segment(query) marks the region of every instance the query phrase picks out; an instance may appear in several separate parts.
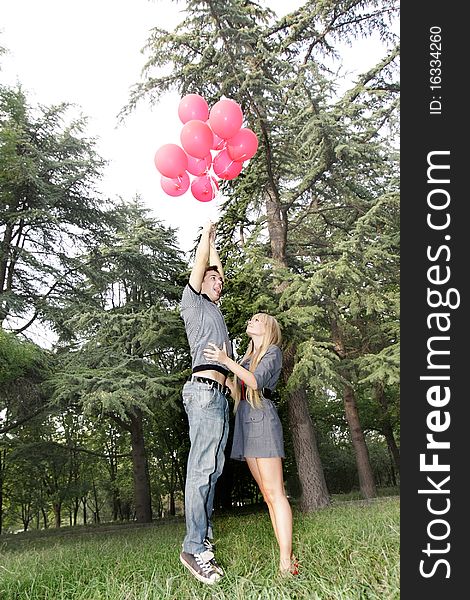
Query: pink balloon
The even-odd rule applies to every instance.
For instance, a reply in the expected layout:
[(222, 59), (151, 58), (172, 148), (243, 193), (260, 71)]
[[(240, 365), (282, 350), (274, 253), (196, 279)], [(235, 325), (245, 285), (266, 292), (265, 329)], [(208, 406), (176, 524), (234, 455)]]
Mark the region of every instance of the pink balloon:
[(161, 186), (163, 190), (167, 195), (175, 197), (184, 194), (188, 190), (190, 183), (189, 175), (186, 171), (182, 177), (173, 178), (161, 177)]
[(231, 138), (227, 142), (227, 150), (229, 155), (232, 160), (241, 161), (247, 160), (253, 157), (257, 150), (258, 146), (258, 139), (255, 133), (250, 128), (242, 128)]
[(209, 154), (203, 158), (198, 158), (188, 155), (188, 165), (187, 169), (189, 173), (196, 176), (200, 176), (204, 174), (210, 167), (212, 163), (212, 156), (209, 151)]
[(180, 138), (183, 147), (187, 154), (197, 158), (203, 158), (209, 154), (213, 141), (213, 135), (211, 130), (207, 124), (200, 120), (189, 120), (183, 127), (181, 131)]
[(158, 149), (154, 157), (155, 166), (162, 175), (169, 178), (182, 177), (187, 169), (187, 156), (181, 147), (175, 144), (165, 144)]
[(218, 189), (218, 185), (216, 181), (213, 177), (207, 175), (203, 175), (194, 179), (191, 185), (191, 191), (193, 195), (198, 201), (203, 202), (211, 201), (215, 196)]
[(228, 153), (227, 148), (219, 152), (214, 158), (213, 163), (213, 167), (214, 173), (222, 179), (227, 180), (231, 180), (238, 176), (241, 171), (243, 166), (242, 162), (232, 160)]
[[(226, 140), (222, 138), (213, 132), (212, 131), (213, 136), (213, 142), (211, 146), (211, 150), (214, 150), (218, 151), (224, 148), (226, 144)], [(208, 125), (212, 132), (209, 120), (207, 120), (206, 124)]]
[(211, 147), (212, 150), (218, 150), (216, 151), (223, 149), (226, 143), (226, 140), (218, 136), (217, 134), (213, 133), (213, 143)]
[(243, 120), (243, 114), (240, 105), (233, 100), (229, 99), (222, 99), (215, 104), (211, 109), (209, 115), (209, 121), (212, 131), (221, 138), (226, 139), (233, 137), (241, 127)]
[(188, 94), (181, 99), (178, 108), (178, 115), (183, 124), (195, 119), (205, 121), (208, 119), (209, 111), (209, 106), (204, 98), (198, 94)]

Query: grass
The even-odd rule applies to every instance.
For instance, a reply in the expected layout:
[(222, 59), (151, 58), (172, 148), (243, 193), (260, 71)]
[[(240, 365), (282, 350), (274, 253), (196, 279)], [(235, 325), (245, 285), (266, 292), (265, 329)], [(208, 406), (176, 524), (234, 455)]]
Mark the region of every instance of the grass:
[(185, 528), (182, 520), (145, 526), (131, 525), (89, 528), (50, 532), (35, 532), (0, 537), (0, 600), (250, 600), (390, 600), (399, 598), (399, 499), (383, 498), (370, 502), (335, 504), (330, 508), (305, 516), (294, 510), (294, 549), (302, 564), (299, 577), (281, 578), (277, 575), (278, 553), (267, 512), (263, 510), (247, 514), (225, 514), (215, 518), (217, 557), (226, 570), (226, 576), (213, 587), (198, 582), (182, 567), (178, 557)]

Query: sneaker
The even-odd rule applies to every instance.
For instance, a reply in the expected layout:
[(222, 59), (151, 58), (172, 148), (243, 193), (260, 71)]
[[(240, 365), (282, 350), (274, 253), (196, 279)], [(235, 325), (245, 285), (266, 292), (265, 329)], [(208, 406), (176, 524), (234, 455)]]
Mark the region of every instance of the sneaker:
[(212, 552), (215, 552), (216, 547), (215, 544), (213, 544), (209, 538), (204, 538), (203, 543), (206, 548)]
[[(216, 562), (215, 555), (210, 561), (210, 562), (216, 571), (222, 576), (224, 576), (224, 571), (220, 565)], [(205, 548), (213, 554), (214, 554), (215, 550), (215, 545), (207, 538), (206, 537), (203, 541)]]
[(180, 554), (180, 559), (182, 563), (199, 581), (211, 585), (216, 583), (221, 577), (221, 575), (210, 562), (214, 556), (212, 552), (207, 550), (198, 554), (192, 554), (182, 551)]

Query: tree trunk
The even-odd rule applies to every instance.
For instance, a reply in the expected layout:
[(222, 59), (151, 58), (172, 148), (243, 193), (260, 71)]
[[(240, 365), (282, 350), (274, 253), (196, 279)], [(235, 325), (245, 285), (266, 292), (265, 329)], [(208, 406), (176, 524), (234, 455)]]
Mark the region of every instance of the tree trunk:
[(384, 393), (383, 386), (381, 385), (376, 388), (377, 397), (382, 407), (384, 415), (382, 427), (382, 431), (387, 443), (389, 450), (394, 462), (396, 470), (399, 474), (400, 470), (400, 452), (396, 443), (392, 427), (388, 415), (389, 406), (388, 401)]
[(175, 474), (174, 459), (172, 459), (171, 466), (170, 488), (169, 497), (169, 513), (172, 517), (176, 515), (175, 492)]
[(44, 529), (48, 529), (49, 524), (48, 520), (48, 516), (46, 511), (43, 506), (42, 508), (41, 506), (41, 512), (43, 517)]
[(86, 525), (87, 525), (87, 497), (85, 496), (81, 498), (82, 506), (83, 524)]
[(169, 499), (169, 515), (173, 516), (177, 515), (176, 514), (175, 495), (174, 490), (170, 490)]
[(6, 449), (2, 449), (4, 450), (0, 450), (0, 534), (2, 533), (3, 525), (3, 487), (5, 467), (6, 455)]
[(361, 493), (364, 498), (372, 498), (377, 496), (377, 493), (367, 447), (360, 422), (353, 389), (349, 386), (345, 384), (344, 389), (344, 404), (346, 417), (351, 435), (352, 443), (355, 455)]
[(121, 501), (115, 489), (114, 491), (114, 488), (112, 493), (113, 495), (112, 503), (113, 509), (113, 521), (122, 520), (122, 512)]
[[(13, 231), (13, 227), (10, 223), (6, 223), (4, 237), (0, 244), (0, 299), (4, 293), (7, 292), (6, 283), (7, 278), (8, 262), (10, 254), (10, 246), (12, 239)], [(0, 324), (2, 324), (8, 313), (8, 309), (7, 302), (4, 303), (3, 298), (0, 307)]]
[[(330, 499), (318, 450), (315, 431), (308, 409), (307, 395), (304, 389), (298, 388), (288, 397), (288, 408), (289, 424), (291, 429), (298, 475), (302, 491), (300, 501), (300, 507), (303, 512), (311, 511), (330, 505)], [(282, 208), (278, 192), (272, 179), (272, 173), (270, 173), (271, 181), (265, 195), (268, 230), (272, 257), (280, 265), (287, 267), (286, 252), (287, 228), (287, 221)], [(291, 346), (285, 353), (283, 371), (286, 382), (293, 371), (294, 364), (295, 347)], [(280, 285), (278, 292), (282, 292), (284, 284)]]
[(272, 258), (284, 266), (287, 266), (285, 253), (286, 249), (287, 228), (287, 224), (283, 216), (280, 203), (277, 192), (272, 184), (266, 191), (266, 206), (267, 222)]
[(80, 507), (80, 499), (79, 497), (75, 497), (73, 507), (73, 526), (77, 526), (78, 514)]
[[(307, 395), (304, 389), (299, 388), (289, 395), (288, 404), (288, 413), (298, 473), (302, 491), (300, 499), (300, 509), (305, 512), (316, 510), (330, 505), (330, 499), (318, 450), (315, 431), (308, 407)], [(286, 381), (293, 371), (295, 350), (292, 345), (284, 354), (284, 376)]]
[(61, 503), (59, 502), (55, 502), (53, 503), (54, 521), (54, 525), (57, 529), (61, 527)]
[[(368, 452), (359, 417), (354, 391), (350, 385), (345, 385), (343, 399), (345, 414), (348, 424), (351, 436), (352, 444), (355, 456), (361, 493), (364, 498), (369, 498), (376, 497), (377, 493)], [(337, 353), (341, 360), (346, 359), (346, 353), (340, 328), (337, 319), (333, 317), (331, 323), (331, 327), (332, 339)], [(348, 377), (347, 369), (343, 369), (345, 379), (349, 380)]]
[(400, 471), (400, 452), (395, 440), (392, 427), (389, 422), (384, 423), (382, 428), (382, 432), (386, 440), (390, 455), (392, 457), (394, 469), (399, 473)]
[(136, 517), (137, 522), (148, 523), (152, 522), (151, 500), (150, 489), (143, 433), (142, 414), (137, 408), (135, 413), (129, 413), (128, 416), (130, 420), (133, 471), (134, 487), (134, 497)]
[(113, 521), (117, 521), (118, 519), (122, 520), (121, 502), (120, 495), (120, 490), (119, 490), (115, 472), (111, 470), (111, 481), (112, 497), (113, 517)]
[(94, 504), (93, 517), (93, 521), (96, 525), (96, 523), (100, 523), (100, 519), (99, 504), (97, 490), (95, 481), (93, 479), (93, 492)]

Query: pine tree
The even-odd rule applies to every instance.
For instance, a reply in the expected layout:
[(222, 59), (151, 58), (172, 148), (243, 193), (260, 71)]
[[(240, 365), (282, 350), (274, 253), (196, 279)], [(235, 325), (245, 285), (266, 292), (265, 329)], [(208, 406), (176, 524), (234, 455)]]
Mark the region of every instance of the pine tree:
[[(398, 54), (389, 23), (397, 11), (396, 3), (387, 1), (349, 1), (307, 2), (297, 10), (280, 19), (259, 4), (212, 0), (205, 2), (187, 2), (187, 18), (171, 33), (155, 28), (148, 43), (144, 81), (135, 88), (128, 109), (144, 96), (157, 100), (166, 90), (177, 89), (181, 95), (190, 92), (200, 93), (211, 103), (224, 94), (242, 105), (249, 126), (258, 134), (260, 145), (256, 156), (237, 179), (221, 186), (228, 198), (224, 206), (223, 228), (229, 253), (236, 246), (243, 246), (250, 231), (259, 238), (259, 227), (264, 224), (270, 246), (265, 265), (279, 273), (274, 295), (286, 297), (293, 292), (289, 272), (308, 279), (327, 257), (342, 255), (337, 245), (342, 243), (359, 217), (367, 212), (384, 193), (395, 163), (388, 149), (383, 147), (385, 128), (394, 126), (398, 88), (393, 74)], [(315, 307), (300, 301), (301, 311), (292, 308), (284, 319), (293, 342), (285, 351), (285, 372), (290, 382), (289, 411), (298, 468), (303, 490), (301, 505), (306, 511), (326, 505), (329, 501), (308, 406), (306, 383), (295, 376), (294, 364), (305, 360), (309, 346), (303, 342), (305, 315), (315, 316)], [(353, 44), (356, 38), (374, 33), (390, 46), (374, 67), (360, 77), (340, 97), (336, 93), (332, 63), (339, 42)], [(342, 343), (338, 298), (333, 294), (329, 300), (320, 295), (320, 302), (330, 303), (317, 322), (314, 333), (323, 332), (331, 339), (315, 344), (321, 350), (324, 366), (333, 379), (344, 381), (345, 406), (354, 405), (349, 372), (333, 368), (328, 345)], [(364, 496), (374, 495), (374, 486), (363, 440), (358, 439), (356, 448), (361, 457), (357, 465), (362, 474)], [(350, 423), (353, 430), (361, 427), (353, 406)]]
[(109, 418), (123, 430), (130, 434), (134, 482), (134, 498), (137, 521), (148, 522), (151, 518), (151, 502), (144, 434), (146, 414), (149, 419), (154, 411), (175, 410), (175, 401), (181, 382), (182, 372), (187, 366), (186, 340), (177, 305), (182, 292), (181, 277), (186, 267), (176, 247), (175, 232), (146, 216), (146, 212), (137, 201), (132, 204), (118, 206), (119, 224), (113, 242), (96, 250), (82, 258), (81, 269), (83, 280), (75, 302), (64, 307), (64, 317), (61, 327), (63, 333), (63, 366), (54, 383), (56, 401), (80, 405), (87, 415)]
[(57, 300), (69, 294), (73, 285), (74, 255), (86, 246), (90, 247), (103, 237), (108, 219), (105, 203), (101, 202), (93, 188), (104, 162), (96, 153), (94, 140), (85, 138), (86, 119), (82, 118), (69, 119), (70, 107), (65, 104), (50, 107), (30, 105), (22, 89), (0, 88), (0, 323), (19, 333), (28, 329), (36, 320), (47, 321), (50, 317), (50, 309), (57, 305)]

